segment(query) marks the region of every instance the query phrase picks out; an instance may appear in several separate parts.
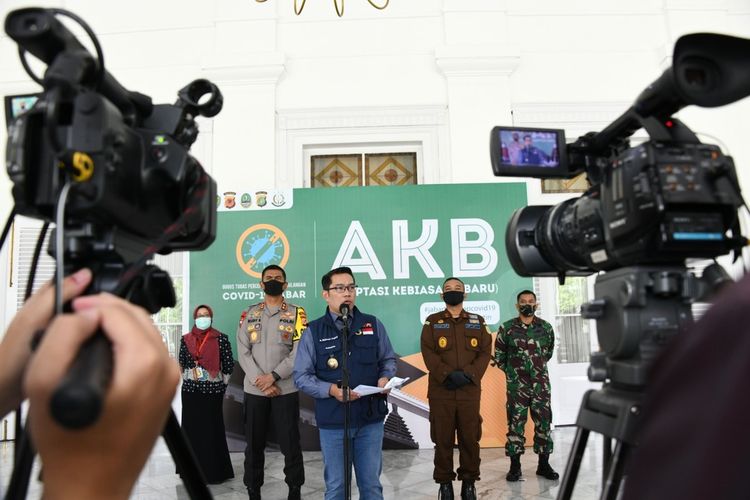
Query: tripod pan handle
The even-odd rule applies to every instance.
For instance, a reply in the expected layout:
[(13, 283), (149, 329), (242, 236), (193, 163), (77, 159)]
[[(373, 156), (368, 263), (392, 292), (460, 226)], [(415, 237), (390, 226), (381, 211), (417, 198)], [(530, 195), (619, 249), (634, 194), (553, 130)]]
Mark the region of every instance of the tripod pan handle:
[(112, 346), (109, 340), (100, 330), (93, 337), (84, 343), (65, 377), (55, 390), (50, 402), (52, 416), (61, 425), (70, 429), (81, 429), (93, 424), (99, 417), (102, 410), (105, 394), (112, 377), (113, 359)]

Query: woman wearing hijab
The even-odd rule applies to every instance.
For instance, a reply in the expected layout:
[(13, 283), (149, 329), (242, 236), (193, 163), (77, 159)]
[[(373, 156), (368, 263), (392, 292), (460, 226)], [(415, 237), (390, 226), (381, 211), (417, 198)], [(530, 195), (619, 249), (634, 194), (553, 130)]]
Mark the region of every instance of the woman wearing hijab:
[(194, 325), (191, 331), (182, 336), (180, 347), (179, 360), (182, 371), (182, 427), (209, 484), (217, 484), (234, 477), (226, 440), (222, 406), (223, 398), (234, 363), (230, 342), (227, 336), (211, 327), (213, 316), (212, 309), (206, 305), (199, 305), (194, 312)]

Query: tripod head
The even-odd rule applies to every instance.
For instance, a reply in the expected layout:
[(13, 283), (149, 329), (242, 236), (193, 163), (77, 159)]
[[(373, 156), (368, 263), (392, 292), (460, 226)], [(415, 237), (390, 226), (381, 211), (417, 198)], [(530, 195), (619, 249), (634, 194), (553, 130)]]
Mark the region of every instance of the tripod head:
[[(637, 445), (643, 399), (653, 364), (670, 343), (679, 342), (693, 324), (692, 302), (704, 300), (731, 280), (724, 269), (716, 263), (704, 269), (700, 279), (684, 265), (664, 266), (635, 266), (618, 269), (597, 276), (595, 287), (595, 299), (581, 307), (584, 318), (596, 320), (601, 351), (592, 354), (588, 374), (590, 381), (605, 382), (600, 390), (589, 390), (584, 396), (576, 422), (578, 429), (558, 494), (558, 500), (567, 500), (571, 497), (589, 434), (592, 430), (604, 436), (604, 480), (601, 498), (612, 499), (617, 498), (628, 457), (633, 447)], [(617, 442), (613, 452), (610, 448), (612, 438)]]
[(590, 380), (596, 382), (608, 381), (614, 386), (629, 390), (640, 391), (645, 390), (651, 365), (668, 343), (693, 325), (692, 303), (704, 300), (720, 287), (731, 281), (725, 270), (716, 263), (706, 269), (700, 278), (683, 266), (633, 266), (610, 271), (597, 277), (595, 287), (595, 299), (581, 307), (582, 316), (587, 319), (595, 319), (601, 351), (592, 354), (588, 375)]

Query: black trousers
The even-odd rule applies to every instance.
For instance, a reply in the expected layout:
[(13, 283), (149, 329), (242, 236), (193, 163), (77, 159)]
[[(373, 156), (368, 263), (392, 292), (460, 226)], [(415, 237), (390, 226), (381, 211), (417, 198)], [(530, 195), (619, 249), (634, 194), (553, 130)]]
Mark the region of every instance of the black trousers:
[(258, 396), (245, 393), (245, 429), (247, 444), (245, 451), (244, 474), (243, 481), (247, 488), (259, 489), (264, 483), (265, 450), (271, 424), (273, 425), (279, 446), (285, 458), (285, 482), (290, 486), (301, 486), (304, 482), (304, 470), (303, 459), (300, 445), (299, 422), (299, 394), (295, 392), (290, 394), (273, 397)]

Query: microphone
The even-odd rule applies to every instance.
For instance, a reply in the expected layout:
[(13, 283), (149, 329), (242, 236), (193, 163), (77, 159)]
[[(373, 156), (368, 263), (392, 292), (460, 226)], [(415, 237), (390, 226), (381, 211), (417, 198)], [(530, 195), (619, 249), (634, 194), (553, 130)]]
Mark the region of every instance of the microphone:
[(345, 323), (349, 318), (350, 308), (348, 304), (345, 303), (340, 306), (340, 311), (342, 318), (342, 319)]

